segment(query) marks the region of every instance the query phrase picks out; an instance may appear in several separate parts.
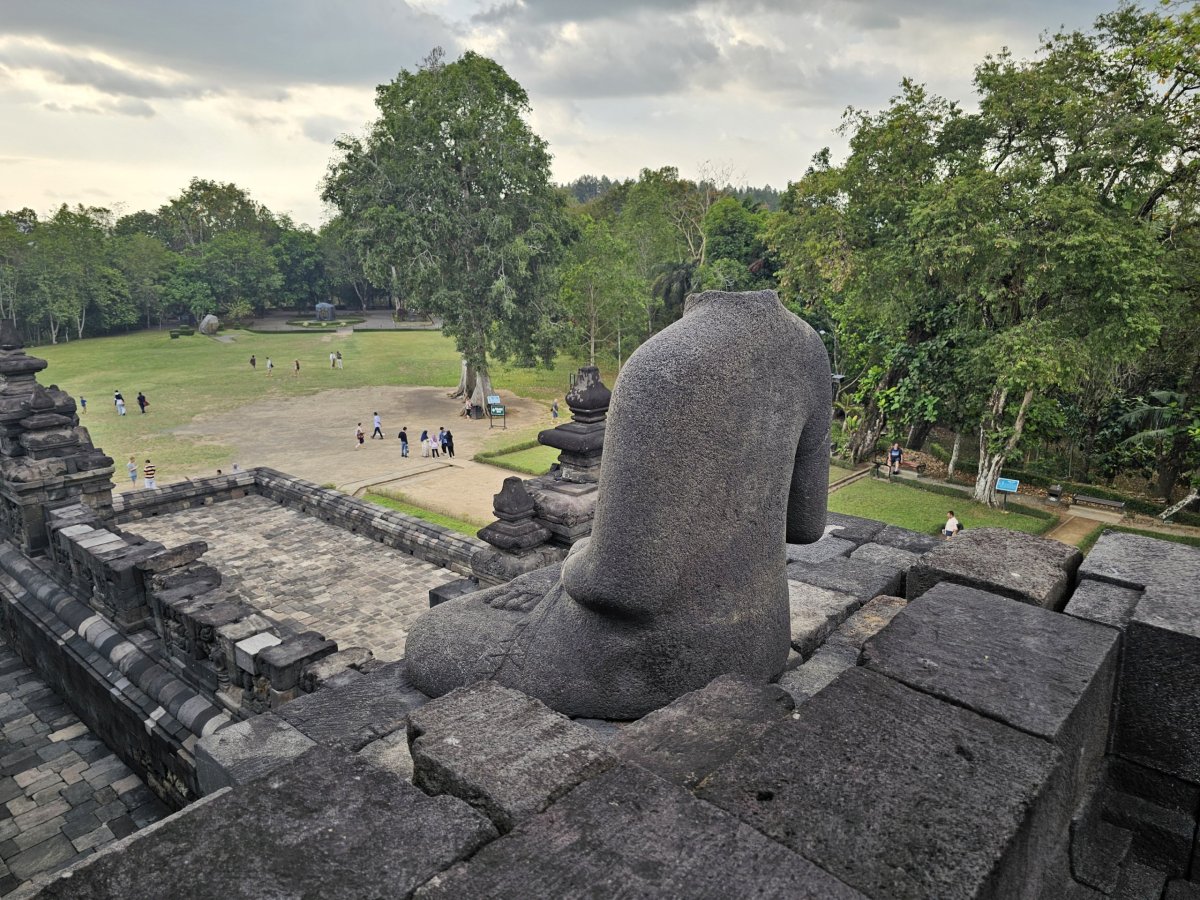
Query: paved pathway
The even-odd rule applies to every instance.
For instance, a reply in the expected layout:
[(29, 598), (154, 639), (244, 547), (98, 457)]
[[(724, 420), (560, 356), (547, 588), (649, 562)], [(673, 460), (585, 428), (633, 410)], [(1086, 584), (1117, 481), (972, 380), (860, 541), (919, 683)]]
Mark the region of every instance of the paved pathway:
[(226, 585), (283, 627), (296, 631), (316, 630), (345, 648), (356, 646), (369, 648), (378, 659), (395, 660), (402, 656), (406, 634), (414, 619), (428, 607), (428, 590), (461, 576), (256, 495), (240, 499), (132, 522), (125, 528), (170, 546), (202, 536), (210, 548), (203, 559), (222, 573)]
[(71, 864), (114, 840), (126, 836), (166, 815), (168, 810), (136, 776), (94, 736), (8, 645), (0, 641), (0, 896), (10, 893), (33, 877)]

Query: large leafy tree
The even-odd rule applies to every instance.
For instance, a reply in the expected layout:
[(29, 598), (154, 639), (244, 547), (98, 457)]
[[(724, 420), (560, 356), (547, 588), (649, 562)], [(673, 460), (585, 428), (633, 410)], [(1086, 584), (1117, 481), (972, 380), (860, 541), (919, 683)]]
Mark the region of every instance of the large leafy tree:
[(570, 246), (561, 268), (561, 304), (571, 344), (585, 348), (589, 364), (595, 365), (598, 354), (611, 353), (619, 366), (631, 342), (629, 338), (640, 330), (641, 297), (645, 292), (645, 285), (637, 278), (632, 248), (616, 234), (609, 223), (592, 219), (586, 215), (581, 217), (579, 239)]
[(491, 389), (487, 366), (493, 357), (552, 360), (553, 348), (549, 323), (554, 290), (551, 277), (561, 253), (565, 227), (564, 198), (549, 182), (550, 157), (545, 142), (531, 130), (524, 118), (530, 109), (525, 91), (494, 61), (471, 52), (448, 64), (437, 50), (415, 71), (402, 70), (395, 80), (376, 89), (379, 116), (363, 138), (340, 138), (322, 190), (323, 199), (335, 205), (353, 236), (372, 281), (404, 296), (409, 304), (442, 318), (445, 332), (454, 338), (465, 363), (461, 390), (481, 405)]

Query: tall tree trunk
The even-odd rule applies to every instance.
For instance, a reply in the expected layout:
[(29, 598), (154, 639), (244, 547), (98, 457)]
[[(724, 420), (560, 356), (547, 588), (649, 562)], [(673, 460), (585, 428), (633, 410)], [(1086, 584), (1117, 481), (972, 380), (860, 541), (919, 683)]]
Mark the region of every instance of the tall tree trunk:
[(458, 384), (449, 396), (453, 398), (460, 398), (464, 399), (474, 394), (476, 383), (475, 371), (468, 363), (467, 358), (461, 357), (460, 379)]
[(1003, 416), (1007, 399), (1007, 390), (997, 386), (994, 390), (986, 417), (979, 427), (979, 462), (973, 499), (990, 507), (997, 507), (996, 483), (1005, 461), (1019, 442), (1034, 391), (1032, 387), (1026, 388), (1010, 437), (1000, 449), (992, 451), (989, 439), (991, 433), (1003, 428)]
[(961, 430), (956, 430), (950, 458), (947, 470), (947, 481), (951, 480), (955, 473), (960, 451), (962, 434)]
[(910, 430), (906, 449), (914, 451), (921, 451), (933, 426), (934, 422), (923, 421), (913, 425)]
[(895, 385), (900, 373), (894, 369), (888, 371), (876, 386), (875, 390), (868, 397), (862, 413), (860, 422), (850, 439), (849, 448), (852, 463), (857, 464), (872, 454), (886, 423), (886, 412), (878, 405), (877, 398), (885, 391)]

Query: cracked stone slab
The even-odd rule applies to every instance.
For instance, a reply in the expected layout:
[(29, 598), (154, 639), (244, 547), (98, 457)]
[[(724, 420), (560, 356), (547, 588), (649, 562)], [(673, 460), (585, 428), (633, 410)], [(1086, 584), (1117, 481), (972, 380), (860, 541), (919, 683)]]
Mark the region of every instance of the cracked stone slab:
[(904, 593), (904, 571), (902, 567), (863, 559), (839, 558), (830, 559), (815, 565), (795, 564), (787, 566), (787, 577), (792, 580), (854, 596), (863, 602), (879, 595), (892, 595)]
[(856, 596), (788, 579), (791, 638), (791, 645), (803, 658), (808, 658), (846, 618), (862, 605), (862, 600)]

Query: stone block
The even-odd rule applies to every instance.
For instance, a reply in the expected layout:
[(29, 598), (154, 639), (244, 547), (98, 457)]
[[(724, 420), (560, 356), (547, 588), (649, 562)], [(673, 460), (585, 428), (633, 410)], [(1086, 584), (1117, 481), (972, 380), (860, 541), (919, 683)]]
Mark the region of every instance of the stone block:
[(1121, 879), (1113, 895), (1113, 900), (1158, 900), (1162, 897), (1168, 877), (1161, 872), (1149, 866), (1135, 862), (1129, 862), (1123, 867)]
[(474, 578), (461, 578), (435, 587), (429, 590), (429, 606), (433, 607), (463, 595), (471, 593), (480, 589), (479, 583)]
[(1133, 836), (1131, 855), (1133, 859), (1172, 875), (1186, 875), (1190, 866), (1196, 827), (1195, 820), (1184, 813), (1164, 807), (1147, 800), (1107, 788), (1101, 794), (1102, 816), (1105, 821), (1131, 832)]
[(304, 692), (311, 693), (325, 685), (331, 679), (348, 670), (356, 670), (374, 658), (372, 651), (361, 647), (350, 647), (339, 651), (305, 666), (301, 673), (300, 686)]
[(902, 594), (904, 586), (904, 570), (899, 567), (860, 559), (834, 558), (812, 566), (799, 563), (787, 566), (787, 578), (857, 597), (861, 603), (876, 596)]
[(299, 697), (278, 710), (279, 716), (316, 742), (348, 751), (358, 751), (367, 744), (391, 733), (403, 726), (410, 712), (425, 704), (429, 698), (414, 688), (408, 679), (405, 663), (400, 661), (380, 666), (364, 677), (338, 687), (330, 687)]
[(1113, 745), (1116, 753), (1150, 768), (1196, 784), (1200, 781), (1200, 594), (1200, 580), (1176, 586), (1159, 583), (1148, 585), (1126, 629), (1118, 702), (1117, 719)]
[(492, 825), (464, 804), (449, 797), (430, 798), (398, 777), (352, 755), (316, 748), (264, 779), (189, 807), (146, 831), (129, 836), (116, 852), (102, 852), (44, 888), (41, 897), (81, 899), (159, 897), (172, 893), (222, 897), (319, 897), (323, 900), (359, 900), (366, 897), (405, 897), (437, 873), (470, 855), (496, 835)]
[(882, 630), (908, 603), (901, 597), (881, 595), (871, 599), (842, 623), (830, 637), (828, 642), (852, 649), (856, 652), (861, 650), (866, 641)]
[(919, 532), (891, 525), (887, 525), (871, 538), (876, 543), (912, 552), (920, 555), (930, 551), (940, 546), (944, 543), (938, 535)]
[(1168, 882), (1161, 900), (1200, 900), (1200, 883), (1185, 880), (1177, 878)]
[(277, 636), (267, 632), (263, 632), (239, 641), (234, 646), (237, 667), (250, 674), (258, 674), (256, 663), (256, 657), (259, 652), (267, 648), (280, 644), (282, 640)]
[(869, 542), (885, 528), (884, 523), (855, 516), (832, 512), (828, 512), (826, 522), (826, 533), (838, 538), (848, 540), (858, 545)]
[(411, 781), (413, 773), (413, 763), (405, 728), (398, 730), (364, 746), (358, 753), (363, 759), (400, 777)]
[(921, 554), (912, 551), (877, 543), (871, 542), (862, 545), (849, 555), (851, 559), (877, 563), (883, 565), (899, 568), (905, 571), (917, 562)]
[(910, 686), (1056, 744), (1068, 762), (1064, 772), (1074, 807), (1103, 773), (1118, 656), (1118, 635), (1114, 630), (1000, 596), (991, 596), (953, 584), (944, 583), (898, 613), (886, 628), (864, 644), (861, 664)]
[(1200, 813), (1200, 786), (1158, 772), (1117, 756), (1109, 756), (1105, 783), (1118, 791), (1148, 800), (1160, 806), (1178, 811), (1195, 819)]
[(435, 877), (415, 894), (418, 898), (515, 897), (591, 898), (601, 896), (641, 897), (686, 897), (692, 900), (727, 900), (732, 897), (786, 897), (802, 900), (865, 900), (862, 895), (797, 855), (709, 805), (696, 800), (686, 790), (635, 767), (622, 765), (576, 788), (542, 814), (528, 820), (472, 857)]
[(1063, 612), (1074, 617), (1107, 625), (1124, 632), (1142, 595), (1141, 590), (1134, 590), (1110, 583), (1087, 578), (1078, 584)]
[(432, 794), (452, 794), (486, 814), (503, 834), (518, 822), (539, 812), (575, 786), (615, 765), (616, 760), (588, 728), (577, 724), (534, 699), (493, 682), (480, 682), (458, 689), (410, 714), (407, 731), (414, 765), (413, 783)]
[(309, 665), (337, 652), (337, 643), (314, 631), (306, 631), (274, 645), (261, 649), (256, 658), (259, 672), (267, 677), (273, 690), (285, 692), (298, 687), (302, 670)]
[(757, 737), (794, 710), (794, 702), (783, 688), (735, 676), (721, 676), (701, 690), (687, 694), (670, 704), (621, 729), (608, 745), (610, 750), (624, 761), (637, 765), (669, 781), (690, 789), (734, 754), (747, 742)]
[(803, 703), (833, 682), (841, 673), (857, 664), (859, 650), (842, 644), (836, 644), (831, 640), (821, 647), (802, 665), (785, 671), (778, 681), (779, 686), (788, 692), (796, 705)]
[(906, 596), (910, 600), (923, 594), (939, 582), (948, 581), (1009, 597), (1030, 604), (1056, 610), (1062, 607), (1082, 558), (1078, 550), (1060, 542), (999, 528), (981, 528), (964, 531), (925, 554), (908, 573)]
[(791, 645), (806, 660), (847, 617), (862, 605), (862, 599), (849, 594), (790, 580), (788, 582), (791, 637)]
[(298, 757), (314, 746), (314, 742), (274, 714), (263, 714), (228, 727), (204, 738), (196, 744), (195, 753), (197, 776), (201, 794), (210, 794), (224, 787), (243, 784), (267, 774)]
[(800, 563), (815, 564), (832, 558), (849, 556), (856, 546), (853, 542), (826, 534), (819, 540), (811, 544), (804, 545), (798, 544), (786, 544), (786, 554), (787, 564)]
[(1166, 581), (1195, 584), (1200, 583), (1200, 550), (1176, 543), (1138, 535), (1106, 531), (1100, 537), (1079, 568), (1079, 579), (1091, 579), (1108, 582), (1135, 590), (1142, 590), (1151, 584)]
[(911, 689), (888, 678), (856, 666), (707, 778), (696, 792), (700, 798), (730, 812), (766, 836), (790, 848), (868, 896), (900, 899), (1037, 897), (1045, 871), (1060, 835), (1066, 800), (1051, 789), (1063, 760), (1060, 751), (1049, 743)]

